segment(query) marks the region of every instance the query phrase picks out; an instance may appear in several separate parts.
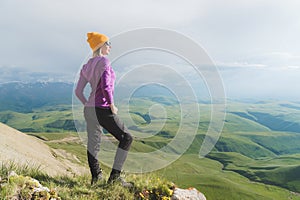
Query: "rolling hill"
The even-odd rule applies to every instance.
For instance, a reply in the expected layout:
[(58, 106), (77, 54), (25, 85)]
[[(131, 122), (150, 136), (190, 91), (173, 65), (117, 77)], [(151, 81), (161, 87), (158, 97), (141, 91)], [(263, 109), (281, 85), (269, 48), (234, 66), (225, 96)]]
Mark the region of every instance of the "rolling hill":
[(34, 137), (25, 134), (4, 124), (0, 123), (0, 162), (3, 164), (7, 164), (12, 163), (20, 165), (27, 165), (30, 167), (37, 167), (41, 169), (50, 175), (76, 174), (80, 174), (86, 172), (86, 169), (79, 164), (81, 163), (74, 163), (74, 157), (70, 154), (63, 151), (52, 149), (47, 145), (43, 142)]

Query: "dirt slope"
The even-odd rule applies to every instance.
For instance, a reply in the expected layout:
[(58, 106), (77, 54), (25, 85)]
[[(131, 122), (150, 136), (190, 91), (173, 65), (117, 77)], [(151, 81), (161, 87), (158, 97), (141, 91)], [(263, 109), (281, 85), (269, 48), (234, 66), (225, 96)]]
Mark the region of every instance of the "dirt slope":
[[(10, 161), (20, 164), (26, 164), (30, 166), (40, 166), (41, 170), (52, 176), (56, 175), (69, 174), (79, 174), (86, 173), (87, 169), (83, 167), (73, 163), (69, 160), (63, 157), (61, 153), (56, 150), (52, 150), (45, 144), (41, 141), (34, 137), (25, 134), (2, 123), (0, 123), (0, 163), (4, 163)], [(58, 157), (53, 156), (55, 155), (59, 155)]]

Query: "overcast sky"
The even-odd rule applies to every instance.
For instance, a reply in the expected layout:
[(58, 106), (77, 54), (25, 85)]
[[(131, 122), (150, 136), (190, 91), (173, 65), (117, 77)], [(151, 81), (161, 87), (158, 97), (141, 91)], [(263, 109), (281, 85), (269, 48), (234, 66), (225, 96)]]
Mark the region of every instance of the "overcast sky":
[(220, 70), (225, 85), (226, 93), (233, 98), (241, 96), (245, 97), (268, 96), (276, 98), (288, 97), (297, 100), (300, 96), (295, 91), (300, 91), (300, 11), (300, 1), (296, 0), (277, 1), (273, 0), (196, 0), (181, 1), (177, 0), (129, 0), (125, 1), (79, 0), (0, 0), (0, 73), (0, 82), (20, 80), (23, 73), (25, 78), (30, 72), (39, 73), (52, 73), (64, 80), (70, 81), (74, 77), (90, 50), (86, 40), (86, 32), (97, 31), (113, 36), (125, 31), (146, 27), (158, 27), (177, 31), (194, 40), (204, 48)]

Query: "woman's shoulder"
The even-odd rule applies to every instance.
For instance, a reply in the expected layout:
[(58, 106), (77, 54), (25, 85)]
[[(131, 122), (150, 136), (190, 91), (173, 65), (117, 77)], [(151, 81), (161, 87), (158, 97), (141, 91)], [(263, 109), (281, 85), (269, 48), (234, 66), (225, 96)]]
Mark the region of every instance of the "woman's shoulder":
[(100, 67), (101, 68), (106, 68), (110, 66), (110, 62), (108, 58), (104, 57), (93, 57), (92, 59), (91, 57), (85, 65), (83, 65), (83, 69), (87, 69), (96, 68), (94, 67), (98, 68)]
[(104, 64), (109, 65), (110, 65), (110, 60), (105, 56), (100, 58), (102, 59), (101, 60)]
[(101, 57), (101, 59), (99, 59), (99, 63), (101, 63), (100, 65), (102, 68), (103, 66), (105, 70), (107, 70), (111, 68), (111, 64), (109, 59), (106, 57)]
[(111, 65), (110, 60), (106, 57), (99, 57), (101, 56), (97, 57), (91, 58), (89, 63), (92, 65), (94, 65), (96, 67), (105, 67), (105, 68)]
[(107, 57), (103, 56), (99, 57), (101, 56), (96, 56), (98, 57), (94, 57), (90, 59), (91, 61), (91, 63), (93, 63), (99, 66), (99, 64), (102, 66), (108, 66), (110, 65), (110, 61)]

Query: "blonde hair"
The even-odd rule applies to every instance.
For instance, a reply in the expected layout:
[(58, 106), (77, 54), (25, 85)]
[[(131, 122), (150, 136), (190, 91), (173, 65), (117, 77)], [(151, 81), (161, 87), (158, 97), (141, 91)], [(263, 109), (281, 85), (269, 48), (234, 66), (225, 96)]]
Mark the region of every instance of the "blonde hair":
[(101, 47), (94, 51), (93, 52), (93, 57), (102, 56), (101, 50), (103, 46), (101, 46)]

